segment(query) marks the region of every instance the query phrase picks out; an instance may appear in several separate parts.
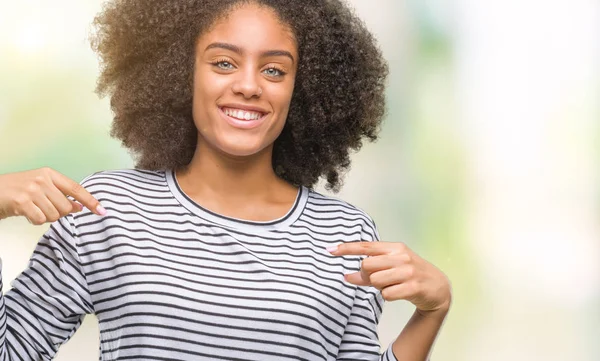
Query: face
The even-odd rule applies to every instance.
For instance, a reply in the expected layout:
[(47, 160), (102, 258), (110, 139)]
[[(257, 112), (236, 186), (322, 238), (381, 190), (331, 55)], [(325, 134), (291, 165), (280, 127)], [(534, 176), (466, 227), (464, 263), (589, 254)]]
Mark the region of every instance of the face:
[(199, 144), (232, 156), (244, 157), (271, 150), (273, 143), (283, 129), (288, 112), (293, 90), (298, 58), (296, 43), (290, 30), (282, 24), (272, 9), (251, 4), (234, 7), (226, 17), (219, 21), (207, 32), (201, 35), (197, 43), (194, 79), (193, 118), (199, 133)]

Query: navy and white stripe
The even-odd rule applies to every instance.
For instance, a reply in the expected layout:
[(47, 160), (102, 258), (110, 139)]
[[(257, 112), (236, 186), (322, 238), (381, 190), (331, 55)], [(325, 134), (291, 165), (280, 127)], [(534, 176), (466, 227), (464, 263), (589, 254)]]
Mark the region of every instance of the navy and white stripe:
[(343, 274), (359, 270), (362, 256), (333, 257), (325, 248), (343, 241), (378, 240), (377, 230), (367, 214), (349, 204), (302, 187), (292, 208), (284, 217), (270, 222), (252, 222), (222, 216), (201, 207), (181, 190), (172, 171), (121, 170), (98, 172), (81, 182), (107, 209), (107, 216), (100, 217), (87, 210), (55, 221), (40, 240), (26, 270), (11, 284), (13, 288), (0, 297), (0, 360), (51, 360), (61, 345), (73, 335), (87, 313), (97, 314), (100, 331), (100, 360), (249, 360), (272, 361), (297, 360), (396, 360), (390, 347), (381, 355), (377, 327), (384, 302), (380, 292), (372, 287), (357, 287), (343, 281)]

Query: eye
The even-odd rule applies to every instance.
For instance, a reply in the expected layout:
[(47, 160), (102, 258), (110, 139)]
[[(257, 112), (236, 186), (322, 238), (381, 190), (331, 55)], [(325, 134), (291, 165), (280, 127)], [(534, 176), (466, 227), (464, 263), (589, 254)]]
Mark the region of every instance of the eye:
[(218, 68), (224, 70), (230, 70), (234, 69), (234, 65), (229, 62), (224, 60), (220, 60), (213, 63), (212, 64)]
[(270, 67), (266, 69), (262, 72), (271, 77), (281, 77), (285, 75), (286, 73), (283, 71), (275, 67)]

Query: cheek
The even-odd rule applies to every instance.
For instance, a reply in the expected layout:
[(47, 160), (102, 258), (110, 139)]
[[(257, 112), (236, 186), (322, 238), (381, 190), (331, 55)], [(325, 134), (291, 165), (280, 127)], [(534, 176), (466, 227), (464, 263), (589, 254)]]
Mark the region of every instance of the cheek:
[(193, 96), (193, 112), (196, 123), (199, 115), (206, 114), (211, 108), (211, 106), (215, 106), (217, 99), (222, 96), (229, 86), (226, 79), (222, 77), (214, 76), (209, 73), (202, 73), (195, 75), (193, 89), (194, 89)]
[(280, 105), (282, 111), (282, 115), (287, 116), (289, 112), (289, 108), (290, 106), (293, 93), (293, 86), (289, 89), (288, 89), (284, 92), (278, 98), (278, 102)]
[(194, 101), (201, 101), (206, 98), (212, 96), (217, 93), (217, 89), (219, 89), (222, 85), (218, 83), (223, 80), (205, 73), (200, 73), (195, 76), (194, 81)]
[(272, 91), (270, 98), (273, 103), (276, 103), (281, 112), (287, 113), (288, 112), (292, 97), (294, 88), (294, 82), (292, 81), (284, 84), (280, 84), (274, 89)]

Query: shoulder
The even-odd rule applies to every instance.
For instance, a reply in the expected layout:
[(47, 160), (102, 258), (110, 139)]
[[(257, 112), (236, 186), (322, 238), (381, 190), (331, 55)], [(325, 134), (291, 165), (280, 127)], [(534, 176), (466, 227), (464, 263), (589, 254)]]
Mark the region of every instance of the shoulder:
[(118, 170), (107, 170), (99, 171), (85, 177), (80, 183), (84, 187), (89, 190), (108, 188), (116, 186), (141, 187), (142, 188), (146, 185), (161, 185), (166, 184), (165, 171), (158, 171), (135, 169), (120, 169)]
[(365, 240), (379, 240), (379, 236), (377, 228), (371, 216), (364, 210), (346, 201), (329, 195), (324, 195), (311, 189), (307, 203), (305, 212), (310, 216), (319, 219), (335, 219), (344, 221), (345, 224), (352, 226), (361, 226)]
[(100, 197), (107, 197), (109, 198), (120, 197), (141, 199), (148, 197), (152, 198), (157, 197), (169, 192), (164, 170), (158, 171), (135, 169), (121, 169), (119, 170), (105, 170), (93, 173), (84, 178), (80, 183), (87, 191), (97, 198)]
[[(125, 219), (131, 219), (145, 213), (151, 213), (155, 208), (178, 205), (173, 198), (166, 180), (165, 171), (157, 171), (134, 169), (120, 169), (118, 170), (107, 170), (99, 171), (89, 175), (79, 182), (82, 186), (108, 210), (112, 218), (116, 217), (116, 222)], [(98, 221), (96, 215), (85, 208), (82, 213), (78, 213), (73, 217), (81, 222), (91, 222), (95, 224), (102, 220), (110, 219), (111, 217), (102, 217)], [(129, 216), (123, 216), (126, 212)]]

